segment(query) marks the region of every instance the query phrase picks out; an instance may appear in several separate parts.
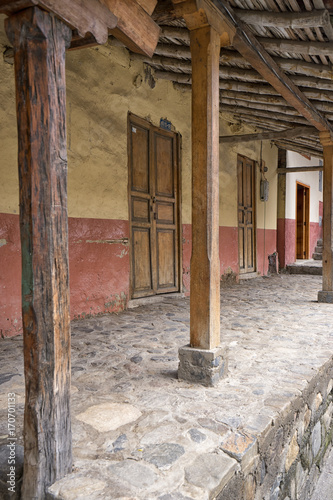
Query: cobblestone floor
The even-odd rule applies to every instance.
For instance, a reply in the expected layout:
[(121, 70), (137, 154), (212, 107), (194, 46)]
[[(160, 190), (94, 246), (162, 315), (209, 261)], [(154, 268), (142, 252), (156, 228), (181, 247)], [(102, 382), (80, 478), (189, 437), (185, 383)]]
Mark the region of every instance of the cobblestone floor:
[[(177, 380), (178, 348), (189, 342), (189, 299), (165, 298), (162, 302), (129, 310), (119, 314), (72, 322), (72, 419), (74, 458), (73, 474), (53, 485), (52, 490), (67, 500), (100, 499), (207, 499), (221, 479), (216, 471), (224, 469), (226, 481), (237, 467), (239, 457), (230, 458), (230, 439), (236, 435), (244, 437), (248, 451), (259, 434), (263, 432), (290, 400), (302, 390), (317, 371), (332, 356), (333, 338), (333, 305), (317, 303), (317, 293), (321, 288), (321, 276), (281, 275), (247, 281), (221, 290), (221, 344), (229, 346), (229, 373), (216, 388), (205, 388)], [(15, 392), (17, 400), (17, 434), (21, 441), (24, 397), (22, 337), (2, 340), (0, 344), (0, 444), (7, 441), (7, 392)]]

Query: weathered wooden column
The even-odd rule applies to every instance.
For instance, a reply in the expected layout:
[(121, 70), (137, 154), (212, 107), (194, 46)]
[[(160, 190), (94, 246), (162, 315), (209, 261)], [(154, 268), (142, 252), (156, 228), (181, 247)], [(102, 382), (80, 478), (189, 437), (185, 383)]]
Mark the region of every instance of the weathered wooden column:
[(53, 15), (34, 7), (22, 11), (6, 19), (6, 32), (14, 48), (18, 136), (18, 157), (20, 192), (20, 224), (22, 255), (22, 303), (24, 342), (24, 361), (26, 392), (24, 427), (24, 443), (25, 451), (22, 499), (45, 499), (47, 486), (69, 472), (72, 464), (70, 402), (70, 329), (68, 279), (67, 177), (66, 124), (65, 50), (71, 40), (71, 30)]
[(323, 278), (322, 282), (323, 290), (318, 292), (318, 302), (333, 303), (333, 141), (330, 132), (320, 132), (320, 139), (323, 146), (323, 155), (324, 159), (323, 172), (323, 184), (324, 182), (323, 191)]
[(219, 69), (220, 35), (211, 25), (191, 29), (190, 36), (192, 63), (192, 247), (191, 270), (190, 311), (190, 346), (182, 347), (179, 352), (180, 363), (178, 374), (180, 378), (199, 382), (206, 385), (214, 385), (225, 372), (225, 355), (220, 346), (220, 274), (219, 251)]

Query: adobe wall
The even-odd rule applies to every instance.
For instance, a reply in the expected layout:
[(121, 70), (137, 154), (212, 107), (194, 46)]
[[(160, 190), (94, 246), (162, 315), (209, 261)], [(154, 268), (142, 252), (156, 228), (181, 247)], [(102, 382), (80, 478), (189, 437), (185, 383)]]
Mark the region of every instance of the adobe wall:
[[(171, 82), (154, 80), (153, 74), (145, 69), (141, 59), (131, 57), (128, 51), (119, 47), (104, 46), (67, 53), (67, 74), (68, 185), (70, 282), (71, 292), (71, 318), (122, 310), (129, 300), (129, 283), (130, 269), (129, 252), (127, 128), (127, 119), (129, 111), (158, 126), (161, 118), (167, 118), (182, 136), (181, 173), (183, 247), (182, 251), (183, 291), (189, 294), (191, 242), (191, 92), (176, 90)], [(17, 143), (15, 105), (15, 91), (13, 66), (0, 59), (0, 141), (1, 153), (0, 174), (2, 181), (0, 185), (0, 332), (4, 336), (21, 332), (20, 299), (20, 254), (18, 204)], [(260, 156), (260, 143), (246, 144), (230, 147), (220, 145), (220, 247), (221, 275), (238, 275), (237, 183), (237, 153), (258, 161)], [(266, 204), (259, 201), (259, 174), (257, 176), (257, 271), (267, 273), (267, 255), (276, 251), (276, 148), (264, 143), (263, 158), (269, 166), (270, 198)], [(249, 128), (236, 126), (229, 117), (221, 114), (220, 135), (251, 132)], [(3, 15), (0, 19), (0, 47), (2, 51), (9, 45), (3, 30)]]

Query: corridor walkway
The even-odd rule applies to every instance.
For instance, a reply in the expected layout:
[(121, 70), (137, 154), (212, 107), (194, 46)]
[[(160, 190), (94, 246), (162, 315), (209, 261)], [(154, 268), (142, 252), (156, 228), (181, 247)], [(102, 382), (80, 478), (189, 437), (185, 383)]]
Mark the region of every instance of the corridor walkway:
[[(189, 299), (164, 298), (161, 302), (132, 309), (119, 314), (72, 322), (72, 421), (74, 456), (73, 473), (52, 486), (52, 497), (66, 500), (100, 499), (181, 500), (217, 498), (224, 500), (253, 500), (255, 492), (268, 490), (268, 500), (288, 500), (287, 491), (307, 490), (305, 498), (309, 498), (320, 471), (315, 463), (326, 448), (324, 427), (331, 424), (332, 405), (327, 404), (332, 396), (333, 305), (316, 303), (317, 293), (321, 288), (321, 278), (317, 276), (282, 275), (243, 282), (221, 290), (221, 342), (229, 346), (229, 362), (228, 375), (216, 388), (206, 388), (177, 380), (178, 348), (189, 342)], [(16, 393), (16, 435), (21, 445), (24, 395), (22, 338), (2, 339), (0, 345), (0, 444), (6, 445), (8, 439), (7, 418), (7, 393)], [(297, 453), (305, 436), (310, 436), (311, 451), (303, 461)], [(277, 457), (283, 457), (286, 462), (285, 471), (281, 471)], [(315, 424), (315, 419), (325, 411), (324, 423)], [(295, 468), (295, 480), (286, 475)], [(311, 472), (308, 480), (306, 475), (307, 467)]]

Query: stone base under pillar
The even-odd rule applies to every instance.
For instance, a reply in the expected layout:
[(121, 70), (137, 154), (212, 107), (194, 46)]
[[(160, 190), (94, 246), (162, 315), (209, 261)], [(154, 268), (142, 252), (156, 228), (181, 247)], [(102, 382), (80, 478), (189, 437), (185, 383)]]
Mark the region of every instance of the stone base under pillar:
[(208, 349), (193, 348), (189, 346), (184, 346), (179, 349), (179, 361), (178, 378), (192, 382), (195, 382), (207, 386), (215, 386), (221, 378), (224, 378), (227, 374), (227, 349), (220, 347), (208, 350)]
[(327, 303), (332, 303), (333, 305), (333, 291), (319, 291), (318, 294), (318, 302)]

